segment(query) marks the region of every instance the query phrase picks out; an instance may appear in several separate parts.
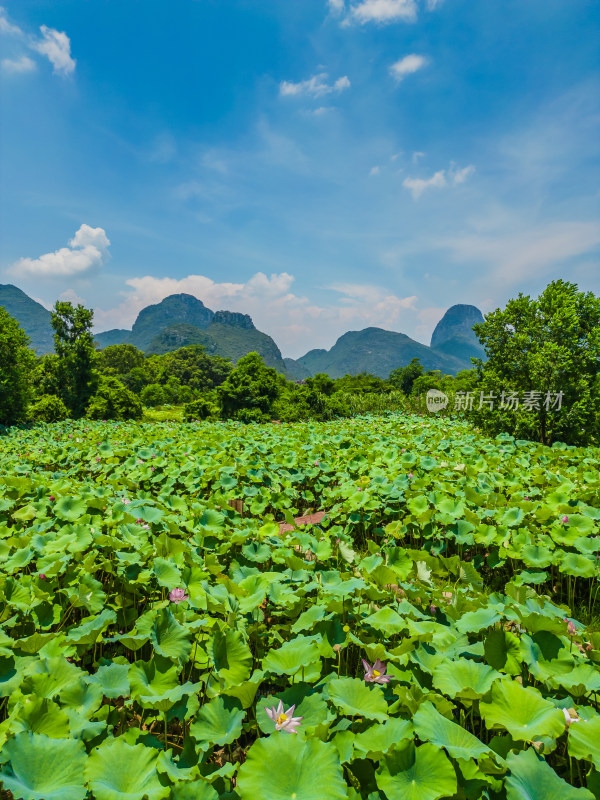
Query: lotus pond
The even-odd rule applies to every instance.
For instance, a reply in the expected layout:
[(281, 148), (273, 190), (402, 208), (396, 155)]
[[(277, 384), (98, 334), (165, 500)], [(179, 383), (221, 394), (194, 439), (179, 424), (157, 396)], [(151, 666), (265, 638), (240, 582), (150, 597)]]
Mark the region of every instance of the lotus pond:
[[(151, 424), (69, 422), (9, 432), (0, 440), (0, 779), (3, 796), (31, 800), (357, 800), (434, 800), (445, 797), (550, 800), (600, 798), (600, 634), (596, 632), (600, 601), (600, 450), (542, 446), (504, 436), (489, 440), (462, 422), (392, 415), (324, 423), (262, 426), (231, 423)], [(317, 525), (295, 526), (294, 519), (313, 510), (327, 513)]]

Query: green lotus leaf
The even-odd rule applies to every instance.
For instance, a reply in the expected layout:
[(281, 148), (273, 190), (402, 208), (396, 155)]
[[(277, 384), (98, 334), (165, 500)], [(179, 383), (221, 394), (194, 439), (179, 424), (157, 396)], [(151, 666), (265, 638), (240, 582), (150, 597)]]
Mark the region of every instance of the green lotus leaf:
[(457, 790), (457, 780), (454, 768), (444, 752), (431, 744), (424, 744), (417, 748), (410, 743), (385, 756), (376, 773), (377, 786), (385, 795), (388, 800), (438, 800), (438, 798), (455, 797)]
[(382, 724), (376, 723), (354, 737), (354, 747), (364, 753), (366, 757), (379, 761), (383, 755), (387, 753), (399, 743), (413, 738), (413, 726), (410, 721), (394, 717), (389, 719)]
[(510, 752), (506, 758), (510, 771), (506, 779), (506, 788), (507, 800), (564, 800), (593, 800), (594, 796), (590, 791), (584, 788), (576, 788), (570, 785), (560, 778), (544, 759), (536, 754), (533, 749), (529, 748), (517, 754)]
[(82, 621), (78, 626), (69, 629), (67, 636), (67, 641), (78, 644), (94, 644), (102, 632), (110, 625), (116, 623), (116, 614), (114, 610), (106, 608), (99, 614)]
[(241, 734), (242, 726), (246, 713), (241, 707), (239, 701), (229, 697), (219, 696), (202, 706), (190, 728), (191, 733), (197, 741), (206, 744), (215, 744), (222, 745), (231, 743)]
[(147, 523), (155, 523), (161, 520), (163, 516), (163, 512), (158, 508), (151, 506), (138, 506), (131, 513), (131, 515), (141, 519)]
[(392, 635), (398, 633), (406, 628), (406, 623), (402, 617), (393, 609), (388, 606), (385, 606), (362, 620), (362, 623), (388, 635)]
[(593, 578), (597, 575), (597, 570), (594, 559), (585, 556), (580, 554), (572, 553), (566, 553), (560, 564), (560, 569), (567, 574), (578, 577), (589, 578)]
[(549, 681), (552, 685), (561, 686), (567, 689), (572, 696), (580, 697), (588, 693), (600, 691), (600, 670), (595, 666), (590, 663), (579, 663), (568, 673), (552, 677)]
[(26, 730), (7, 741), (2, 748), (2, 761), (10, 761), (12, 775), (4, 768), (0, 775), (4, 790), (11, 791), (14, 797), (24, 800), (83, 800), (87, 794), (84, 784), (84, 767), (87, 756), (82, 742), (74, 739), (53, 739), (43, 734), (34, 734)]
[(160, 586), (170, 589), (181, 586), (182, 579), (180, 570), (173, 562), (163, 558), (157, 557), (154, 560), (154, 573)]
[(79, 578), (75, 587), (71, 587), (71, 591), (75, 590), (69, 599), (75, 607), (86, 607), (91, 614), (97, 614), (103, 610), (106, 599), (106, 596), (102, 588), (102, 584), (89, 574), (85, 574)]
[(186, 782), (181, 781), (175, 784), (172, 788), (169, 800), (219, 800), (219, 796), (215, 789), (205, 780), (198, 779), (198, 780)]
[(355, 678), (346, 677), (332, 679), (327, 686), (329, 698), (334, 705), (344, 713), (351, 716), (357, 716), (384, 722), (388, 717), (388, 709), (386, 700), (380, 687), (375, 685), (368, 686), (364, 681)]
[(239, 769), (236, 789), (242, 800), (332, 800), (347, 800), (346, 786), (336, 748), (333, 744), (314, 739), (303, 739), (295, 735), (279, 732), (266, 738), (258, 739), (249, 749), (246, 760)]
[(131, 688), (131, 694), (143, 707), (166, 711), (184, 696), (194, 691), (194, 684), (187, 683), (183, 685), (179, 683), (177, 667), (168, 659), (156, 656), (149, 662), (137, 661), (130, 666), (128, 675)]
[(520, 675), (522, 658), (519, 639), (512, 633), (502, 630), (495, 629), (489, 632), (484, 642), (484, 651), (486, 660), (489, 665), (495, 669), (513, 675)]
[(263, 659), (262, 668), (265, 672), (292, 675), (307, 669), (310, 665), (320, 661), (320, 653), (318, 641), (319, 637), (314, 637), (299, 636), (285, 643), (279, 649), (271, 649)]
[(53, 738), (65, 738), (69, 736), (69, 720), (65, 712), (54, 702), (46, 698), (31, 698), (28, 694), (19, 703), (11, 715), (10, 728), (12, 732), (30, 731), (36, 734), (45, 734)]
[(87, 504), (82, 498), (63, 496), (53, 505), (54, 514), (60, 519), (70, 522), (74, 522), (83, 516), (87, 510)]
[(524, 633), (521, 638), (521, 654), (530, 672), (538, 679), (544, 681), (552, 680), (560, 676), (567, 676), (573, 670), (575, 663), (573, 655), (562, 639), (552, 633), (543, 630), (536, 633), (531, 637)]
[(552, 551), (546, 546), (527, 544), (520, 550), (520, 556), (526, 566), (533, 568), (538, 568), (543, 569), (553, 564), (554, 558)]
[(207, 651), (219, 678), (225, 681), (225, 687), (240, 684), (248, 679), (252, 670), (253, 656), (248, 646), (244, 641), (240, 632), (235, 630), (229, 630), (224, 634), (218, 630), (209, 641), (207, 645)]
[(438, 747), (444, 747), (453, 758), (463, 759), (477, 758), (490, 754), (490, 749), (466, 729), (448, 719), (438, 712), (430, 701), (422, 703), (413, 719), (416, 734), (421, 740), (430, 742)]
[(538, 691), (530, 687), (525, 688), (515, 681), (502, 680), (494, 683), (491, 690), (491, 702), (480, 701), (480, 711), (488, 728), (505, 728), (515, 740), (533, 741), (545, 737), (556, 738), (565, 731), (565, 720), (562, 712), (542, 697)]
[(600, 715), (595, 717), (577, 722), (572, 723), (569, 727), (568, 740), (568, 746), (569, 754), (575, 758), (591, 761), (597, 770), (600, 770)]
[(156, 765), (158, 752), (152, 747), (147, 747), (143, 744), (129, 745), (120, 737), (115, 739), (107, 739), (92, 751), (85, 765), (86, 781), (96, 800), (139, 800), (144, 797), (148, 800), (161, 800), (169, 795), (170, 789), (168, 785), (162, 785), (157, 774)]
[(0, 697), (8, 697), (19, 687), (23, 679), (25, 670), (25, 666), (31, 659), (26, 657), (0, 656)]
[(311, 630), (316, 623), (326, 618), (331, 618), (331, 614), (328, 615), (326, 610), (322, 605), (314, 604), (301, 614), (291, 627), (292, 633), (297, 633), (304, 630)]
[(472, 699), (478, 698), (487, 693), (495, 680), (501, 677), (500, 673), (485, 664), (468, 659), (460, 659), (456, 661), (441, 663), (433, 672), (433, 684), (441, 692), (452, 698), (458, 697)]
[(461, 633), (475, 633), (492, 626), (501, 619), (501, 615), (498, 610), (491, 608), (480, 608), (479, 610), (464, 613), (456, 623), (456, 629)]
[(22, 692), (36, 696), (51, 699), (57, 695), (64, 689), (79, 679), (82, 673), (79, 669), (62, 657), (54, 657), (39, 660), (36, 664), (37, 673), (28, 675), (24, 680), (22, 686)]
[(90, 682), (100, 685), (103, 695), (110, 699), (129, 696), (130, 692), (130, 687), (128, 675), (130, 664), (113, 663), (106, 665), (100, 666), (97, 670), (95, 674), (90, 677)]
[(82, 676), (79, 680), (75, 681), (61, 691), (59, 696), (62, 707), (74, 709), (85, 716), (89, 716), (99, 708), (102, 702), (103, 694), (102, 688), (96, 682), (86, 682)]
[(168, 608), (160, 608), (150, 631), (150, 640), (156, 652), (163, 656), (185, 662), (189, 658), (191, 651), (191, 632), (179, 623)]

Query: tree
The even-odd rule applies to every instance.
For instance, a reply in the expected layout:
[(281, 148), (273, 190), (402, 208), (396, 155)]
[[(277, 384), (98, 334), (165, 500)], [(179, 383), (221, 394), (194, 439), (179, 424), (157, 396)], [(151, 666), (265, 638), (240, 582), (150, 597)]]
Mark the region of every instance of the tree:
[[(600, 301), (593, 293), (578, 292), (576, 284), (558, 280), (550, 283), (537, 300), (520, 294), (508, 303), (505, 309), (498, 309), (487, 316), (483, 323), (474, 324), (474, 330), (484, 346), (488, 361), (484, 363), (479, 359), (475, 361), (479, 379), (480, 401), (482, 392), (486, 399), (495, 403), (493, 410), (486, 404), (473, 415), (477, 422), (491, 432), (505, 431), (526, 438), (535, 438), (545, 445), (560, 441), (575, 445), (598, 444), (600, 427)], [(508, 407), (510, 392), (519, 399), (516, 407)], [(499, 406), (504, 399), (504, 408)]]
[(161, 362), (161, 369), (158, 383), (165, 384), (170, 380), (175, 380), (183, 386), (188, 386), (194, 391), (206, 392), (223, 383), (233, 368), (233, 364), (228, 360), (221, 357), (207, 355), (203, 346), (199, 345), (193, 345), (182, 348), (159, 357)]
[(101, 376), (98, 388), (87, 408), (86, 416), (90, 419), (111, 420), (141, 419), (143, 415), (143, 408), (140, 399), (116, 378), (108, 376)]
[(92, 332), (93, 310), (87, 309), (79, 304), (75, 309), (70, 302), (57, 302), (52, 313), (51, 322), (54, 332), (55, 351), (58, 358), (58, 366), (60, 395), (66, 406), (74, 417), (82, 417), (85, 413), (87, 405), (97, 386), (97, 375), (94, 369), (97, 358)]
[(36, 360), (34, 352), (28, 348), (29, 339), (19, 324), (4, 308), (0, 306), (0, 425), (13, 425), (24, 421), (31, 396), (31, 389), (29, 377)]
[(402, 391), (408, 396), (412, 391), (414, 381), (424, 374), (424, 370), (418, 358), (415, 356), (407, 366), (397, 368), (391, 372), (388, 379), (391, 384)]
[(99, 361), (99, 366), (103, 373), (113, 375), (119, 377), (126, 375), (133, 369), (143, 367), (144, 363), (144, 353), (132, 344), (119, 344), (108, 346), (98, 352)]
[(221, 413), (224, 418), (233, 418), (245, 421), (268, 421), (271, 417), (272, 407), (281, 390), (278, 372), (274, 368), (266, 367), (262, 358), (257, 352), (251, 352), (239, 359), (236, 366), (231, 372), (227, 378), (217, 389)]

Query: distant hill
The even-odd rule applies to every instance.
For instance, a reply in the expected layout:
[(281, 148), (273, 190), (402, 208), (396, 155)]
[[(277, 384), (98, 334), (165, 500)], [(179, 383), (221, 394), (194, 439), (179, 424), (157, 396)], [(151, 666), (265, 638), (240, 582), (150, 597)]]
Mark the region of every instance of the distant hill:
[(52, 351), (54, 346), (53, 339), (53, 330), (51, 326), (51, 313), (43, 306), (14, 285), (8, 284), (0, 286), (0, 306), (4, 307), (12, 317), (16, 319), (30, 338), (31, 346), (39, 356)]
[(207, 328), (214, 316), (214, 312), (206, 307), (200, 300), (190, 294), (175, 294), (164, 298), (160, 303), (143, 308), (134, 322), (130, 336), (129, 342), (145, 352), (160, 331), (174, 324), (188, 324), (201, 329)]
[(355, 375), (365, 371), (385, 379), (394, 368), (407, 365), (414, 358), (418, 358), (426, 370), (440, 370), (446, 374), (453, 374), (469, 366), (462, 360), (453, 356), (428, 347), (401, 333), (389, 331), (379, 328), (372, 327), (359, 331), (351, 331), (341, 336), (329, 351), (321, 349), (313, 350), (298, 359), (297, 363), (309, 371), (312, 375), (323, 371), (333, 378), (341, 377), (346, 374)]
[[(202, 306), (203, 311), (210, 311), (211, 317), (210, 323), (202, 327), (185, 322), (180, 322), (163, 327), (151, 340), (145, 348), (141, 348), (136, 332), (137, 320), (133, 327), (130, 341), (148, 354), (162, 354), (188, 345), (201, 345), (205, 347), (208, 354), (228, 358), (235, 364), (243, 355), (253, 351), (258, 352), (268, 366), (274, 367), (279, 372), (286, 374), (287, 370), (279, 348), (271, 337), (256, 329), (250, 316), (236, 312), (224, 311), (213, 312)], [(194, 315), (199, 310), (189, 303), (188, 308)], [(203, 323), (207, 316), (203, 313), (200, 318)]]
[(468, 364), (469, 369), (472, 365), (469, 358), (473, 357), (485, 359), (485, 351), (472, 328), (473, 325), (484, 321), (483, 315), (477, 307), (470, 305), (457, 304), (448, 309), (434, 330), (431, 340), (431, 347), (448, 355), (461, 359)]
[(297, 360), (285, 357), (284, 362), (286, 369), (286, 373), (293, 380), (301, 381), (311, 376), (311, 372), (305, 367), (299, 364)]

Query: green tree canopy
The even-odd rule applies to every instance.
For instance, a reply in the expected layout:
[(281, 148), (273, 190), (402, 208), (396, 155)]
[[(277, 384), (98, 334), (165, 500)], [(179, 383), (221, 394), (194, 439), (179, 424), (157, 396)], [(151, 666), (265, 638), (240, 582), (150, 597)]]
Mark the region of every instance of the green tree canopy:
[(93, 310), (87, 309), (80, 304), (75, 307), (69, 302), (57, 302), (52, 312), (51, 323), (54, 330), (54, 339), (55, 351), (58, 358), (59, 392), (64, 403), (74, 417), (84, 416), (87, 405), (97, 386), (97, 375), (94, 369), (97, 359), (93, 336), (91, 331), (93, 320)]
[(411, 394), (414, 381), (424, 374), (424, 369), (418, 358), (414, 357), (409, 364), (403, 367), (399, 367), (391, 372), (388, 379), (391, 384), (402, 391), (407, 395)]
[(191, 345), (171, 352), (159, 357), (161, 366), (158, 382), (165, 385), (169, 379), (175, 379), (181, 385), (188, 386), (194, 391), (208, 391), (223, 383), (233, 368), (233, 364), (227, 359), (220, 357), (206, 355), (204, 347), (200, 345)]
[(99, 368), (106, 374), (112, 374), (118, 376), (122, 376), (128, 374), (132, 369), (143, 367), (144, 363), (144, 353), (132, 344), (118, 344), (108, 346), (99, 351)]
[(280, 377), (274, 368), (266, 367), (262, 358), (258, 353), (252, 352), (242, 357), (226, 379), (217, 389), (222, 415), (227, 418), (235, 418), (245, 421), (264, 421), (269, 419), (272, 411), (272, 407), (281, 390)]
[(29, 376), (34, 367), (36, 361), (34, 352), (28, 348), (29, 339), (18, 323), (4, 308), (0, 306), (0, 425), (11, 425), (19, 423), (24, 420), (31, 395)]
[[(484, 346), (488, 361), (476, 360), (482, 390), (487, 398), (492, 392), (495, 396), (495, 407), (493, 413), (488, 404), (482, 408), (477, 421), (491, 431), (503, 430), (525, 437), (534, 437), (546, 445), (556, 441), (579, 445), (597, 443), (600, 429), (600, 299), (590, 292), (580, 292), (575, 284), (559, 280), (550, 283), (537, 300), (520, 294), (503, 309), (498, 309), (487, 316), (484, 322), (475, 325), (474, 330)], [(509, 403), (511, 392), (518, 396), (518, 406), (500, 408), (500, 402)]]

